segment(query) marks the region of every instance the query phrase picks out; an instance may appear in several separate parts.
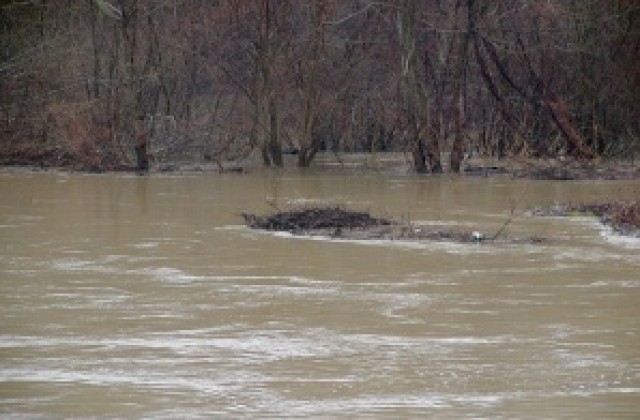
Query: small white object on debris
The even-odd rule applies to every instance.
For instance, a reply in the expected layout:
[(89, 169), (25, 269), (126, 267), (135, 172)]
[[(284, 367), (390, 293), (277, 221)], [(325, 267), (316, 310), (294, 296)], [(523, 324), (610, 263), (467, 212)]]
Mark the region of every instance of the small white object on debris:
[(473, 231), (472, 233), (472, 237), (474, 241), (478, 241), (479, 242), (484, 240), (485, 239), (485, 235), (482, 233), (478, 231)]

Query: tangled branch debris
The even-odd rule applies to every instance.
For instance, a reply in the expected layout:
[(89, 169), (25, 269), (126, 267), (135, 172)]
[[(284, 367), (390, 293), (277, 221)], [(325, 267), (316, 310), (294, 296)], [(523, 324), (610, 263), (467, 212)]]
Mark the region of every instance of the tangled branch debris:
[(584, 215), (598, 217), (601, 223), (610, 226), (617, 232), (624, 235), (633, 236), (640, 236), (640, 201), (625, 201), (603, 202), (572, 204), (560, 204), (547, 208), (542, 208), (536, 209), (531, 213), (538, 216), (545, 216), (564, 217), (576, 215)]
[(260, 216), (243, 213), (242, 215), (247, 225), (252, 228), (276, 231), (285, 231), (295, 233), (308, 231), (310, 230), (340, 228), (355, 229), (357, 228), (362, 229), (377, 226), (386, 226), (394, 224), (392, 221), (380, 218), (375, 218), (364, 212), (352, 211), (337, 207), (325, 207), (307, 208), (276, 212), (275, 214), (266, 216)]
[[(274, 214), (262, 216), (244, 213), (242, 215), (247, 226), (256, 229), (287, 232), (297, 235), (320, 236), (357, 240), (421, 240), (444, 241), (464, 243), (494, 242), (498, 241), (497, 237), (488, 237), (481, 233), (476, 231), (471, 232), (450, 230), (441, 230), (383, 218), (374, 217), (365, 212), (347, 210), (339, 206), (333, 207), (320, 207), (306, 208), (275, 212)], [(536, 243), (544, 241), (539, 238), (506, 238), (501, 237), (499, 241), (510, 243)]]

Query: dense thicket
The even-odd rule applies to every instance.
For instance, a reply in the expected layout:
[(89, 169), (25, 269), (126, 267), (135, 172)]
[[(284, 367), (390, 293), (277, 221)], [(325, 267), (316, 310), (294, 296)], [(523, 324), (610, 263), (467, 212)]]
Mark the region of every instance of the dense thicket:
[(0, 9), (0, 152), (5, 162), (33, 162), (39, 159), (106, 169), (125, 164), (146, 168), (150, 154), (155, 161), (204, 159), (222, 162), (260, 149), (265, 165), (283, 165), (283, 153), (296, 152), (299, 166), (308, 166), (319, 149), (339, 152), (392, 150), (409, 152), (416, 172), (459, 170), (464, 154), (543, 157), (564, 154), (584, 159), (599, 156), (632, 156), (640, 153), (640, 6), (636, 0), (501, 0), (383, 0), (52, 0), (48, 1), (4, 1)]

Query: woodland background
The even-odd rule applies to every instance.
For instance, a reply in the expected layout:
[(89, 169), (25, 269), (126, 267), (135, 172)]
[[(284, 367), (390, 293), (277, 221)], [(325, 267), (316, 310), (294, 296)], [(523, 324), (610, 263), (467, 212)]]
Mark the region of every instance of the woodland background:
[(283, 166), (283, 154), (295, 154), (298, 166), (309, 166), (319, 150), (338, 153), (389, 151), (406, 152), (416, 172), (459, 171), (465, 156), (515, 157), (632, 158), (640, 155), (640, 3), (636, 0), (178, 0), (25, 0), (0, 2), (0, 162), (7, 164), (69, 165), (86, 169), (107, 170), (129, 165), (145, 170), (152, 162), (238, 160), (258, 150), (265, 166)]

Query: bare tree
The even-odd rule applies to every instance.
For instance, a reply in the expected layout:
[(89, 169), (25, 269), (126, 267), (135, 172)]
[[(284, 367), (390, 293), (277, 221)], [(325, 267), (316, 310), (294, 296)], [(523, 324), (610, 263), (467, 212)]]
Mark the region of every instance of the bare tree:
[[(409, 150), (414, 171), (438, 173), (448, 166), (454, 172), (462, 169), (465, 152), (507, 156), (553, 157), (562, 152), (580, 159), (602, 156), (632, 156), (640, 152), (639, 58), (638, 5), (632, 0), (569, 0), (564, 2), (463, 0), (418, 1), (258, 0), (181, 1), (157, 0), (53, 0), (46, 2), (4, 2), (0, 7), (0, 114), (2, 155), (55, 161), (92, 169), (147, 168), (159, 145), (166, 145), (176, 160), (190, 148), (200, 151), (189, 158), (215, 159), (246, 154), (251, 147), (260, 150), (265, 165), (283, 166), (283, 145), (298, 150), (297, 165), (309, 166), (319, 150), (347, 151)], [(151, 121), (171, 121), (171, 129), (158, 133)]]
[(418, 1), (414, 0), (402, 0), (396, 12), (397, 33), (401, 53), (400, 62), (402, 91), (404, 96), (405, 116), (414, 169), (420, 173), (429, 171), (438, 173), (442, 171), (437, 124), (432, 121), (429, 114), (430, 100), (423, 76), (420, 68), (421, 62), (420, 58)]

